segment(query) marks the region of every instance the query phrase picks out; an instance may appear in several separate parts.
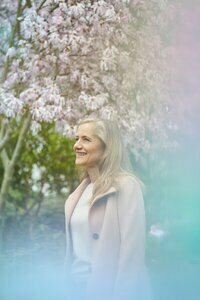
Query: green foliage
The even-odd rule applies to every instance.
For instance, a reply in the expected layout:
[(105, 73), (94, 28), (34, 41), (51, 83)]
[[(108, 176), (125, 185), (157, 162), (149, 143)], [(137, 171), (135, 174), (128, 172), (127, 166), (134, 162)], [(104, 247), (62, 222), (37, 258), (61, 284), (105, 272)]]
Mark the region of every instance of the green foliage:
[[(25, 197), (35, 194), (32, 189), (33, 184), (37, 186), (37, 193), (43, 193), (42, 188), (44, 188), (44, 184), (49, 184), (49, 191), (58, 193), (59, 195), (64, 187), (70, 190), (73, 186), (76, 176), (76, 172), (74, 168), (74, 156), (72, 150), (72, 141), (56, 133), (55, 132), (53, 126), (48, 124), (43, 124), (41, 132), (36, 136), (34, 136), (29, 132), (25, 140), (21, 157), (16, 166), (15, 171), (15, 175), (13, 180), (12, 187), (15, 190), (22, 190)], [(37, 169), (40, 173), (36, 179), (33, 178), (33, 167), (37, 165)]]
[[(73, 141), (66, 137), (56, 133), (53, 125), (49, 124), (42, 124), (42, 128), (38, 135), (34, 135), (29, 131), (26, 137), (20, 158), (15, 167), (14, 174), (7, 199), (5, 214), (5, 219), (6, 229), (4, 235), (8, 245), (13, 245), (12, 241), (13, 235), (24, 237), (24, 240), (39, 240), (45, 243), (53, 239), (53, 231), (51, 229), (52, 224), (57, 224), (57, 228), (55, 231), (56, 239), (59, 239), (58, 235), (64, 231), (64, 200), (67, 196), (75, 187), (77, 178), (77, 172), (74, 166)], [(10, 158), (16, 144), (20, 127), (20, 121), (16, 119), (11, 121), (10, 125), (12, 129), (9, 142), (6, 146), (6, 150)], [(0, 183), (3, 179), (4, 169), (0, 160)], [(16, 241), (15, 246), (24, 244), (22, 241)], [(48, 200), (52, 197), (57, 200), (55, 204), (52, 200)], [(44, 224), (46, 219), (49, 220), (48, 224)], [(56, 213), (59, 206), (59, 213)]]

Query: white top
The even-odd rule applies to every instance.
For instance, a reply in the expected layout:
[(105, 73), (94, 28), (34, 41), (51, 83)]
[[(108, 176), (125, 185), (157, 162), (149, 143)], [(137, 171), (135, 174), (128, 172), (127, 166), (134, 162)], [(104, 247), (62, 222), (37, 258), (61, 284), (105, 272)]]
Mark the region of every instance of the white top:
[(90, 273), (91, 253), (91, 232), (90, 232), (88, 216), (89, 210), (89, 200), (92, 195), (93, 183), (90, 183), (86, 188), (82, 194), (73, 212), (70, 223), (71, 227), (71, 231), (73, 246), (73, 255), (74, 253), (72, 264), (71, 274), (76, 279), (85, 280)]

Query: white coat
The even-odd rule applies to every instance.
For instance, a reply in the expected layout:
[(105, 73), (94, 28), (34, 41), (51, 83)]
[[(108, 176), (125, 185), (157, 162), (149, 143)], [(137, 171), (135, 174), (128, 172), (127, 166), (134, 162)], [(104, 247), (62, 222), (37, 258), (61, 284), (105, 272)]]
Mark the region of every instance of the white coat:
[[(91, 263), (91, 275), (88, 282), (87, 289), (87, 300), (149, 300), (151, 297), (150, 287), (147, 278), (145, 263), (145, 218), (143, 198), (140, 186), (136, 180), (131, 176), (124, 176), (119, 178), (119, 188), (113, 186), (105, 193), (99, 195), (95, 198), (90, 206), (89, 213), (89, 221), (91, 233), (92, 252)], [(85, 178), (80, 184), (74, 192), (68, 198), (65, 205), (66, 231), (66, 259), (65, 263), (67, 275), (69, 273), (73, 250), (70, 229), (70, 219), (74, 209), (79, 200), (82, 193), (86, 187), (90, 182), (89, 178)]]

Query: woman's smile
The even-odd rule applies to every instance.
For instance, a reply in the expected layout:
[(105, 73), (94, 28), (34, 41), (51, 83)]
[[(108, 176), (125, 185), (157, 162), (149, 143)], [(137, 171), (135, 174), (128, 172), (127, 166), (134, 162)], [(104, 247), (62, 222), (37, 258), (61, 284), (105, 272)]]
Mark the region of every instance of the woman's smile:
[(88, 153), (81, 152), (76, 152), (76, 156), (79, 156), (77, 157), (82, 156), (88, 155), (86, 154)]

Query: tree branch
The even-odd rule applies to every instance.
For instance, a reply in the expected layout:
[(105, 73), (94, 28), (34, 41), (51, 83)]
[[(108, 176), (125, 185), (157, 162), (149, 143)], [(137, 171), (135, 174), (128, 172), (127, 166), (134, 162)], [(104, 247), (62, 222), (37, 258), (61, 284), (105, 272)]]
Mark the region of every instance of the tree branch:
[(31, 123), (31, 115), (29, 112), (27, 116), (25, 119), (22, 127), (20, 132), (18, 140), (13, 153), (10, 163), (11, 168), (14, 167), (15, 164), (20, 155), (20, 154), (23, 144), (24, 139), (29, 128)]
[(29, 8), (33, 7), (32, 6), (32, 4), (30, 0), (26, 0), (26, 6)]
[(3, 216), (6, 200), (6, 198), (13, 175), (15, 165), (20, 155), (22, 148), (24, 139), (28, 130), (30, 126), (31, 120), (31, 115), (28, 111), (28, 113), (25, 117), (23, 125), (21, 128), (17, 142), (11, 160), (9, 160), (7, 155), (5, 149), (1, 152), (1, 157), (4, 165), (5, 171), (3, 177), (0, 194), (0, 222), (3, 222)]
[(4, 169), (5, 171), (8, 167), (10, 162), (10, 160), (8, 156), (7, 151), (4, 149), (3, 149), (0, 154)]
[(3, 121), (1, 125), (0, 136), (2, 140), (4, 134), (5, 128), (5, 124)]
[(42, 1), (38, 8), (37, 7), (37, 12), (41, 9), (44, 4), (45, 4), (46, 0), (42, 0)]
[(0, 154), (2, 161), (4, 169), (6, 170), (7, 167), (10, 161), (6, 150), (5, 147), (6, 144), (9, 138), (10, 130), (8, 127), (6, 131), (6, 124), (2, 122), (1, 126), (0, 135)]
[(37, 217), (41, 207), (42, 203), (44, 199), (44, 195), (43, 197), (42, 193), (39, 194), (41, 194), (41, 198), (40, 199), (37, 203), (38, 205), (34, 214), (34, 217)]
[[(26, 217), (31, 215), (30, 213), (32, 212), (36, 205), (40, 206), (41, 204), (40, 202), (42, 201), (40, 200), (33, 202), (31, 206), (27, 208), (23, 214), (23, 215), (20, 216), (18, 221), (19, 223), (23, 221)], [(33, 214), (34, 216), (36, 215), (34, 214)]]
[(9, 139), (10, 133), (10, 131), (11, 133), (10, 128), (7, 128), (6, 132), (3, 136), (3, 134), (1, 134), (0, 139), (0, 153), (3, 149), (4, 147), (5, 149), (5, 146)]

